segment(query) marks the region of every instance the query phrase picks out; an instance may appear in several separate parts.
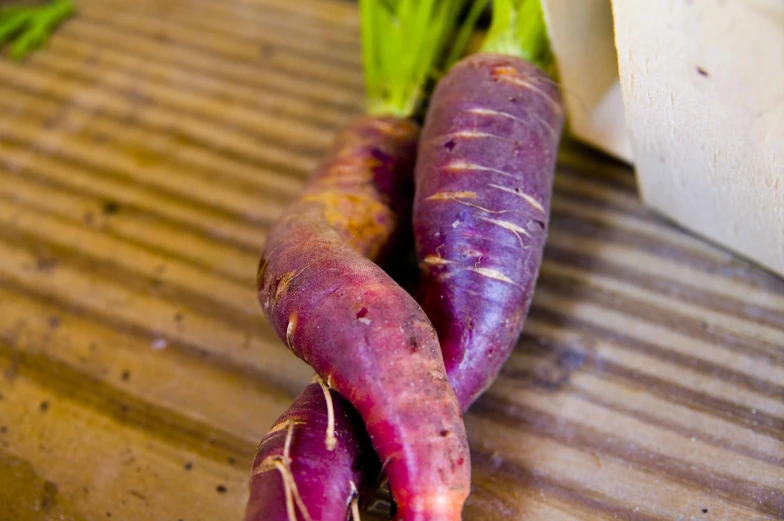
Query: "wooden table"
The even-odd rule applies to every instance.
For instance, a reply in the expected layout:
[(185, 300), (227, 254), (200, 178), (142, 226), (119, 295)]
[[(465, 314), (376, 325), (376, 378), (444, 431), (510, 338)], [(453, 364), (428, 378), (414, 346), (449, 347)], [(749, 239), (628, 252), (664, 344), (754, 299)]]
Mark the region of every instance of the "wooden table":
[[(241, 518), (251, 457), (261, 436), (310, 377), (310, 369), (288, 354), (266, 323), (254, 298), (256, 260), (270, 223), (297, 191), (338, 127), (360, 111), (363, 104), (356, 5), (338, 0), (78, 0), (80, 14), (61, 28), (48, 48), (21, 66), (0, 60), (0, 521), (59, 520), (199, 521)], [(631, 170), (567, 143), (561, 156), (546, 260), (525, 334), (498, 381), (465, 417), (473, 451), (474, 490), (465, 512), (465, 520), (774, 520), (784, 515), (784, 282), (655, 218), (640, 207)], [(387, 504), (382, 493), (374, 510)]]

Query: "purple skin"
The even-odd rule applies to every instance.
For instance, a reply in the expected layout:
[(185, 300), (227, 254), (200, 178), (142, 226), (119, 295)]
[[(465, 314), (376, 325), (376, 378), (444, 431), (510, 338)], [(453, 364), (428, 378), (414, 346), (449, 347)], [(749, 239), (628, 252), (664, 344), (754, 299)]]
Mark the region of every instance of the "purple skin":
[[(330, 391), (334, 407), (336, 446), (332, 451), (325, 449), (325, 435), (327, 428), (327, 406), (323, 390), (319, 384), (311, 384), (300, 395), (289, 410), (281, 416), (260, 444), (254, 463), (250, 486), (250, 495), (245, 514), (245, 521), (297, 520), (308, 521), (294, 503), (293, 515), (288, 510), (283, 479), (280, 467), (275, 467), (273, 462), (285, 463), (284, 452), (288, 429), (292, 428), (288, 468), (297, 486), (298, 493), (312, 520), (324, 520), (345, 521), (350, 503), (355, 497), (355, 490), (375, 490), (373, 481), (380, 473), (380, 465), (360, 417), (350, 404), (334, 391)], [(364, 462), (362, 467), (351, 464), (356, 461)]]
[[(258, 272), (259, 296), (264, 311), (282, 340), (358, 410), (380, 459), (398, 507), (397, 519), (404, 521), (432, 520), (458, 521), (470, 487), (470, 457), (461, 412), (445, 371), (439, 343), (432, 325), (417, 302), (367, 257), (379, 253), (393, 226), (394, 213), (387, 205), (379, 204), (378, 190), (365, 190), (378, 176), (378, 171), (395, 171), (409, 165), (399, 157), (400, 142), (412, 139), (411, 123), (386, 119), (382, 125), (369, 123), (348, 130), (338, 139), (336, 147), (313, 178), (301, 198), (287, 210), (271, 230)], [(342, 472), (321, 472), (318, 478), (331, 481)], [(345, 519), (345, 506), (342, 517), (321, 519)], [(350, 461), (345, 468), (354, 468)]]
[(492, 383), (518, 340), (532, 299), (546, 240), (554, 169), (564, 118), (557, 86), (537, 68), (523, 59), (497, 54), (477, 54), (462, 60), (437, 84), (420, 140), (420, 150), (415, 173), (416, 188), (413, 217), (414, 232), (422, 276), (422, 304), (437, 330), (448, 374), (464, 411)]

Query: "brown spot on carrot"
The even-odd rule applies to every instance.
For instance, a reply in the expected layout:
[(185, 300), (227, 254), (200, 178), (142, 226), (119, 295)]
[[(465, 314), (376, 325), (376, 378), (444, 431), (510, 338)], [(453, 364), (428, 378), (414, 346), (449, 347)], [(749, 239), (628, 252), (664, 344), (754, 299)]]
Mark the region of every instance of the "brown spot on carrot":
[(425, 200), (443, 200), (466, 199), (476, 199), (478, 195), (474, 192), (466, 191), (460, 191), (456, 192), (440, 192), (430, 196)]
[(279, 277), (276, 281), (276, 286), (273, 299), (275, 305), (278, 302), (288, 288), (289, 285), (296, 275), (296, 272), (290, 271)]
[(444, 265), (452, 264), (452, 261), (434, 255), (429, 255), (422, 260), (425, 265), (433, 266)]
[(40, 411), (43, 412), (47, 412), (49, 408), (49, 402), (47, 401), (42, 401), (39, 406)]
[(58, 263), (58, 259), (51, 257), (39, 257), (36, 261), (36, 268), (38, 272), (48, 273), (54, 271)]
[(219, 494), (223, 494), (227, 492), (227, 488), (224, 485), (220, 484), (217, 487), (216, 485), (216, 490)]

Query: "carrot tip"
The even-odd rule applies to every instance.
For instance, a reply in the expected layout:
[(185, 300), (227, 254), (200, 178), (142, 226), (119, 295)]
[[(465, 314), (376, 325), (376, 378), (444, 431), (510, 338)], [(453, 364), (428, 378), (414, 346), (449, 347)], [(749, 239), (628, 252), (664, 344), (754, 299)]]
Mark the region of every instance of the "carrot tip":
[(436, 493), (423, 498), (415, 503), (407, 505), (403, 504), (398, 505), (397, 521), (461, 521), (463, 505), (466, 498), (464, 494), (453, 491)]

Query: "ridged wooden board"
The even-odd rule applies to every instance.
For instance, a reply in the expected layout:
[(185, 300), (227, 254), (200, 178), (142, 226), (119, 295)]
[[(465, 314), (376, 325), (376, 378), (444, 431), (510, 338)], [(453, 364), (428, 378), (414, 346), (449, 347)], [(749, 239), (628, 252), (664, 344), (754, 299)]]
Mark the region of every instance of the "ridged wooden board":
[[(110, 520), (195, 521), (241, 519), (251, 458), (262, 435), (311, 376), (310, 369), (290, 355), (266, 324), (254, 298), (256, 261), (268, 226), (297, 191), (338, 127), (361, 110), (363, 104), (356, 6), (338, 0), (78, 0), (80, 14), (61, 27), (48, 48), (20, 66), (0, 59), (0, 520)], [(784, 518), (784, 282), (666, 224), (640, 207), (631, 171), (567, 142), (561, 155), (546, 259), (525, 333), (498, 381), (465, 417), (474, 456), (474, 487), (465, 520), (591, 521), (596, 520), (772, 520)], [(381, 519), (386, 497), (382, 494), (366, 519)]]

